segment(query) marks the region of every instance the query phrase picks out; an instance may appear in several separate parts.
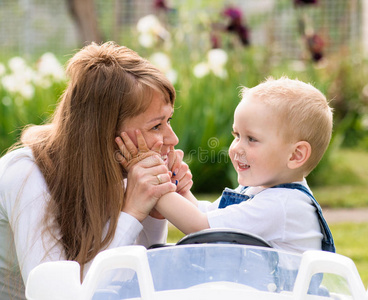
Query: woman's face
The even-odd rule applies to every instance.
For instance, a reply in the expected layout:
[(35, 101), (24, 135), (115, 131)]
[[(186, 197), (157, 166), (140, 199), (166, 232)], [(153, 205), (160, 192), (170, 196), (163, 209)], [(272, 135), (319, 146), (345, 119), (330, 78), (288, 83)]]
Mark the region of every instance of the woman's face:
[(169, 151), (171, 146), (176, 146), (179, 141), (170, 124), (174, 109), (170, 104), (165, 103), (162, 94), (155, 92), (152, 100), (146, 111), (125, 121), (120, 132), (126, 132), (137, 147), (137, 142), (135, 132), (138, 128), (142, 133), (146, 141), (148, 147), (150, 148), (160, 140), (163, 144), (161, 151), (162, 159), (166, 162)]

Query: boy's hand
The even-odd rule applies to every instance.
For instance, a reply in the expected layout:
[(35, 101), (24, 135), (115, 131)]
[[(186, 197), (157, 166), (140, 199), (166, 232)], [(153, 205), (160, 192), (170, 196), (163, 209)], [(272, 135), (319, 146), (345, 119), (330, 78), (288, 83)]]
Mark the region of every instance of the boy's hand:
[(162, 142), (158, 142), (153, 146), (151, 150), (148, 147), (142, 134), (139, 130), (136, 130), (137, 141), (138, 147), (136, 147), (132, 141), (127, 134), (128, 133), (122, 132), (121, 137), (117, 137), (115, 140), (121, 152), (117, 154), (119, 162), (128, 173), (132, 166), (146, 158), (151, 156), (156, 155), (160, 156), (161, 146), (162, 148)]

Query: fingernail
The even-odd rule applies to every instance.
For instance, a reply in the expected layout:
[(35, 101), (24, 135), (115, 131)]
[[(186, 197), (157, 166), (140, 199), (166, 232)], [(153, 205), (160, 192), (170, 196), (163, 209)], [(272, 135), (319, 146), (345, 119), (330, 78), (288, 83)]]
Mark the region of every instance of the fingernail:
[(175, 185), (178, 185), (178, 180), (175, 180)]
[(176, 176), (178, 172), (178, 169), (175, 169), (173, 173), (174, 176)]

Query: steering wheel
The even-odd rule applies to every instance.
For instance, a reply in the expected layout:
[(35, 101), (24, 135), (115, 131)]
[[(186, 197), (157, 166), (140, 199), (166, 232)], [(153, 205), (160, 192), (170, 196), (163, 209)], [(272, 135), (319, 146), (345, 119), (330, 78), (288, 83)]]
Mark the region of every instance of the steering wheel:
[(189, 234), (178, 241), (175, 245), (199, 244), (206, 243), (222, 243), (237, 244), (258, 246), (272, 248), (270, 244), (262, 238), (254, 234), (238, 230), (230, 229), (206, 229), (201, 231)]

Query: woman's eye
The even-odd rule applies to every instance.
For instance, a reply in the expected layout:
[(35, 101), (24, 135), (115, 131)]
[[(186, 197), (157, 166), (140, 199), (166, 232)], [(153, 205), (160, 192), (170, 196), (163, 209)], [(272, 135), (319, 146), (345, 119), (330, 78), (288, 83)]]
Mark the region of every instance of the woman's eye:
[(161, 124), (162, 123), (158, 124), (153, 127), (152, 126), (152, 130), (158, 130), (161, 125)]
[(172, 117), (170, 117), (167, 122), (169, 125), (171, 123)]

